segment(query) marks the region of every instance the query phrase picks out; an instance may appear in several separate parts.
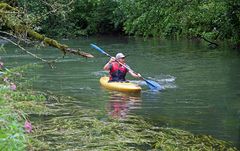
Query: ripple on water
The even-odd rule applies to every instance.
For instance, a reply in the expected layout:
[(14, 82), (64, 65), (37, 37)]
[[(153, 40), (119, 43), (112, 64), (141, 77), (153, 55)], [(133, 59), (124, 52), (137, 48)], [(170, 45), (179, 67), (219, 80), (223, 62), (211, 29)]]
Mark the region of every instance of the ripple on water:
[[(147, 79), (152, 80), (158, 83), (162, 86), (163, 89), (173, 89), (177, 88), (177, 84), (176, 86), (175, 81), (176, 77), (169, 75), (159, 75), (161, 76), (151, 77), (147, 77)], [(132, 80), (129, 82), (135, 83), (141, 86), (147, 86), (147, 83), (145, 81), (139, 80)], [(152, 89), (151, 91), (148, 91), (152, 93)], [(154, 91), (153, 92), (154, 94)]]
[(95, 71), (97, 72), (92, 72), (91, 74), (100, 78), (100, 77), (105, 76), (109, 75), (108, 74), (108, 71)]

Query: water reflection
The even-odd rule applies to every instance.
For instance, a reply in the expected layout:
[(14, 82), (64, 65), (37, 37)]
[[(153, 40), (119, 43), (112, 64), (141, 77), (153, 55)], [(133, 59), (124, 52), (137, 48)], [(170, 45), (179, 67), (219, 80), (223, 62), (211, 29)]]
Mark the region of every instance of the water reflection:
[(112, 91), (114, 92), (108, 92), (110, 93), (108, 105), (107, 103), (107, 109), (108, 115), (112, 117), (112, 118), (123, 119), (127, 117), (127, 115), (129, 115), (131, 110), (133, 110), (141, 108), (141, 99), (140, 94), (130, 94), (118, 92)]

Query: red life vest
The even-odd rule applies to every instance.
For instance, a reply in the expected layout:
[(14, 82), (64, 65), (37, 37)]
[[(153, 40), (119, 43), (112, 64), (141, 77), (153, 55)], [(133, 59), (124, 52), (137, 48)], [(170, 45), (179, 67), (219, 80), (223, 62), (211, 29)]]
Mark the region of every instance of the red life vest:
[(122, 66), (117, 62), (112, 62), (110, 68), (110, 73), (109, 71), (110, 75), (110, 80), (108, 81), (126, 81), (125, 77), (127, 72), (128, 72), (127, 68)]

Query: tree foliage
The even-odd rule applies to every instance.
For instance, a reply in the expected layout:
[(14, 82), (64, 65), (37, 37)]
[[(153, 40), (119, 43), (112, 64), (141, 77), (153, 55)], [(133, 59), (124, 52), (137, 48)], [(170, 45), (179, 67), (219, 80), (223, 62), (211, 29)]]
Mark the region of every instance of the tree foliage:
[(26, 7), (29, 12), (38, 18), (36, 22), (37, 28), (40, 32), (45, 33), (52, 36), (69, 37), (87, 35), (99, 33), (102, 34), (115, 32), (119, 29), (114, 27), (114, 19), (113, 13), (116, 8), (118, 3), (114, 1), (110, 0), (67, 0), (69, 1), (61, 0), (55, 0), (43, 1), (35, 0), (29, 1), (25, 0), (21, 0), (21, 6)]
[(54, 36), (59, 36), (64, 37), (96, 34), (117, 33), (122, 33), (131, 35), (146, 36), (151, 36), (163, 38), (197, 37), (201, 36), (214, 41), (217, 40), (230, 40), (234, 43), (240, 45), (240, 0), (206, 0), (202, 1), (198, 0), (170, 0), (166, 1), (158, 0), (80, 0), (47, 0), (40, 0), (42, 1), (34, 0), (29, 1), (25, 0), (19, 0), (18, 3), (19, 6), (26, 9), (28, 13), (35, 17), (31, 18), (33, 25), (39, 30), (39, 32)]
[(235, 43), (239, 43), (240, 38), (239, 34), (240, 26), (240, 1), (236, 0), (207, 0), (209, 1), (191, 0), (186, 1), (184, 0), (175, 0), (163, 1), (159, 0), (155, 1), (143, 0), (133, 0), (135, 1), (121, 0), (120, 5), (122, 10), (125, 14), (124, 29), (126, 33), (130, 34), (148, 36), (166, 37), (177, 38), (180, 36), (183, 37), (187, 37), (191, 38), (200, 35), (213, 40), (217, 40), (230, 39)]

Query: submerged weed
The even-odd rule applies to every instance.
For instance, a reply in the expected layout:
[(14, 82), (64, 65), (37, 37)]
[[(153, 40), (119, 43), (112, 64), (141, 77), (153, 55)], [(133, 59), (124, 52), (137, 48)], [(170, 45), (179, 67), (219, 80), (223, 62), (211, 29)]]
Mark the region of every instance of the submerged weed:
[[(124, 119), (115, 119), (110, 117), (106, 117), (106, 113), (102, 111), (91, 109), (87, 109), (80, 106), (76, 106), (71, 103), (72, 99), (66, 98), (58, 101), (53, 101), (54, 105), (49, 106), (51, 111), (55, 116), (42, 117), (42, 120), (36, 122), (39, 127), (38, 131), (35, 132), (36, 137), (40, 140), (47, 143), (51, 150), (118, 150), (159, 150), (170, 151), (174, 150), (178, 151), (187, 150), (231, 150), (236, 151), (237, 149), (227, 142), (219, 140), (207, 135), (195, 135), (189, 132), (177, 129), (160, 127), (155, 127), (137, 115), (129, 115)], [(64, 103), (64, 107), (60, 105)], [(102, 118), (98, 116), (102, 114)]]

